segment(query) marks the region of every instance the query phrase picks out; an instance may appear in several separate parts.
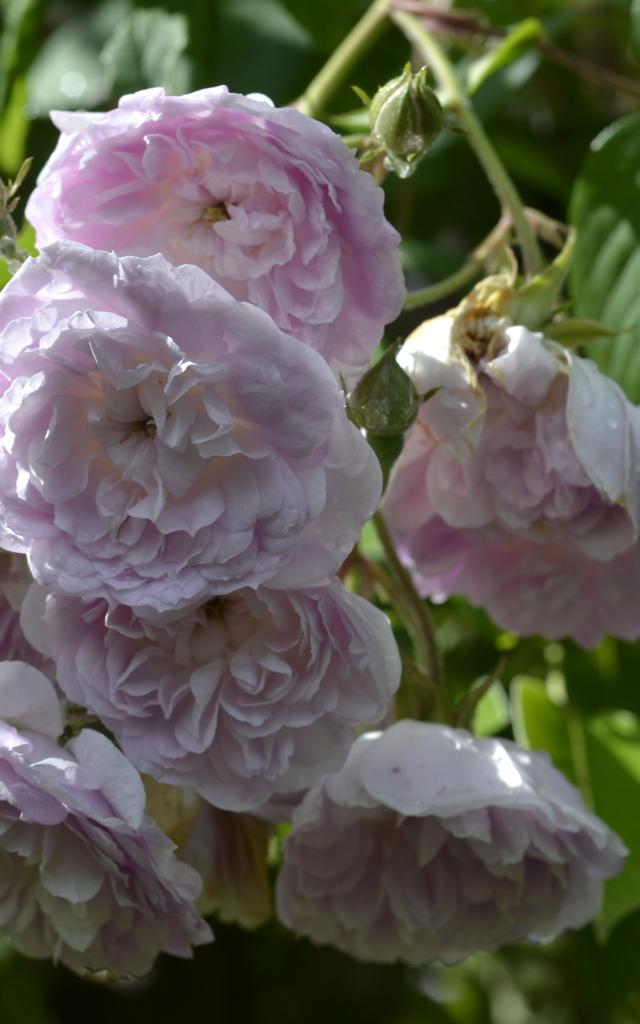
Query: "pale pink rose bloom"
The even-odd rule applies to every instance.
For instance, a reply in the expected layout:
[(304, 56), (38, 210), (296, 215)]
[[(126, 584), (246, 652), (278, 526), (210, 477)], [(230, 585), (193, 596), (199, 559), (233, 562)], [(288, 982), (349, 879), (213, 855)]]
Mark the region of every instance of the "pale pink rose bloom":
[(211, 940), (211, 931), (192, 906), (200, 891), (200, 878), (194, 870), (174, 857), (174, 846), (145, 814), (145, 794), (139, 775), (110, 741), (94, 730), (86, 729), (62, 748), (56, 742), (64, 728), (59, 703), (51, 683), (32, 666), (15, 661), (0, 664), (0, 929), (18, 950), (31, 957), (51, 957), (75, 970), (110, 971), (117, 975), (140, 975), (149, 971), (160, 951), (188, 958), (193, 946)]
[(163, 614), (245, 586), (301, 586), (333, 576), (380, 500), (381, 478), (378, 461), (358, 430), (348, 421), (341, 392), (324, 360), (308, 347), (281, 332), (261, 309), (235, 300), (197, 266), (172, 267), (161, 255), (144, 259), (96, 252), (74, 242), (59, 242), (23, 266), (0, 296), (0, 501), (2, 545), (26, 554), (37, 581), (83, 597), (103, 596), (151, 614)]
[(401, 553), (423, 595), (439, 600), (460, 592), (487, 611), (499, 626), (525, 635), (539, 633), (551, 638), (570, 636), (585, 646), (594, 646), (608, 632), (630, 639), (640, 635), (640, 605), (632, 596), (640, 581), (638, 526), (640, 515), (640, 410), (628, 401), (619, 386), (599, 372), (593, 363), (520, 326), (507, 326), (493, 352), (472, 363), (453, 340), (453, 316), (444, 316), (423, 324), (408, 340), (398, 358), (421, 392), (438, 385), (442, 389), (423, 406), (407, 440), (386, 499), (386, 513)]
[(176, 621), (162, 625), (149, 624), (124, 607), (110, 609), (104, 600), (90, 603), (50, 593), (41, 620), (55, 665), (58, 683), (68, 698), (100, 717), (135, 766), (162, 782), (191, 787), (217, 807), (237, 811), (253, 809), (280, 795), (307, 788), (342, 765), (352, 744), (354, 727), (380, 719), (400, 681), (400, 658), (390, 625), (382, 612), (335, 581), (328, 585), (285, 592), (267, 588), (245, 589), (211, 600)]
[(355, 156), (328, 127), (290, 108), (276, 109), (266, 100), (229, 93), (225, 85), (182, 96), (168, 96), (157, 87), (121, 98), (118, 109), (104, 113), (53, 112), (52, 119), (63, 134), (28, 203), (26, 214), (35, 227), (39, 247), (63, 237), (124, 255), (148, 256), (160, 252), (174, 264), (191, 263), (202, 267), (237, 298), (249, 301), (266, 311), (281, 328), (318, 350), (332, 365), (365, 366), (386, 325), (400, 313), (405, 293), (399, 258), (399, 236), (383, 216), (383, 192), (359, 166)]
[(293, 828), (284, 845), (284, 863), (277, 882), (277, 911), (284, 924), (320, 944), (331, 944), (363, 960), (421, 965), (437, 960), (453, 964), (476, 951), (493, 949), (519, 939), (546, 941), (568, 928), (580, 928), (599, 911), (604, 880), (620, 872), (627, 850), (606, 825), (586, 808), (578, 791), (551, 764), (547, 754), (524, 751), (509, 741), (473, 738), (466, 730), (402, 720), (381, 733), (368, 733), (357, 740), (343, 769), (309, 792), (293, 816)]

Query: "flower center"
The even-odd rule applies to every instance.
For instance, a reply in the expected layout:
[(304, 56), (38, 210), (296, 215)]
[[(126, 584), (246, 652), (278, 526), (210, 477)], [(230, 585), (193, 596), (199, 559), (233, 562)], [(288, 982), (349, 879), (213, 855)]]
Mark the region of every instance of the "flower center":
[(230, 218), (226, 204), (223, 201), (207, 206), (204, 211), (202, 217), (203, 222), (210, 224), (215, 224), (219, 222), (229, 220)]
[(157, 427), (155, 423), (152, 419), (140, 420), (131, 424), (131, 434), (143, 434), (148, 437), (153, 438), (157, 436)]
[(466, 355), (472, 362), (476, 362), (483, 358), (491, 359), (496, 357), (504, 346), (504, 329), (511, 324), (506, 318), (497, 316), (490, 311), (479, 308), (475, 309), (461, 317), (456, 324), (457, 339)]
[(225, 597), (218, 596), (211, 599), (204, 604), (203, 609), (206, 617), (211, 619), (220, 620), (224, 618), (225, 612), (229, 603)]

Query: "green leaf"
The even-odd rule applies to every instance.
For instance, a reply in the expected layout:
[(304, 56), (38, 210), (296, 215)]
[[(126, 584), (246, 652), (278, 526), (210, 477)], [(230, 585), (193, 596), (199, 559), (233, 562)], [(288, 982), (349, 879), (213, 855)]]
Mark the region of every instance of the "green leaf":
[(542, 23), (536, 18), (526, 18), (512, 29), (498, 44), (495, 48), (471, 64), (467, 74), (467, 90), (469, 94), (475, 93), (484, 82), (499, 70), (515, 62), (533, 47), (543, 34), (544, 30)]
[(500, 682), (496, 681), (482, 697), (477, 705), (473, 722), (473, 731), (476, 735), (485, 736), (493, 735), (502, 731), (510, 722), (509, 702), (504, 688)]
[(605, 936), (620, 919), (640, 907), (640, 815), (636, 812), (640, 802), (640, 724), (635, 716), (625, 712), (599, 717), (588, 722), (586, 734), (586, 747), (594, 809), (623, 840), (631, 853), (621, 874), (607, 882), (603, 906), (597, 920), (598, 931)]
[(17, 240), (20, 247), (32, 256), (38, 256), (38, 251), (35, 242), (35, 231), (32, 225), (25, 219), (19, 232)]
[(571, 228), (567, 239), (561, 251), (549, 265), (518, 291), (517, 300), (517, 323), (522, 323), (533, 329), (539, 328), (548, 320), (552, 310), (557, 302), (569, 271), (575, 246), (575, 233)]
[(27, 136), (29, 125), (26, 115), (27, 85), (26, 75), (15, 80), (10, 98), (0, 119), (0, 169), (3, 176), (13, 177), (23, 162), (25, 154)]
[(37, 35), (38, 23), (45, 0), (1, 0), (0, 9), (2, 16), (2, 32), (0, 36), (0, 112), (3, 112), (11, 96), (16, 78), (28, 64)]
[(175, 94), (189, 90), (189, 66), (184, 54), (188, 43), (188, 25), (184, 14), (171, 14), (161, 9), (153, 9), (135, 10), (117, 26), (102, 50), (101, 58), (115, 92), (130, 92), (153, 86), (162, 86), (169, 92)]
[(636, 812), (640, 802), (640, 720), (628, 711), (585, 718), (571, 705), (557, 706), (549, 699), (543, 682), (527, 677), (520, 677), (513, 682), (511, 690), (514, 731), (518, 743), (531, 749), (543, 749), (549, 752), (556, 767), (581, 789), (584, 798), (598, 816), (622, 838), (630, 852), (624, 870), (606, 883), (603, 905), (596, 923), (600, 934), (605, 935), (626, 915), (640, 908), (640, 815)]
[(620, 335), (611, 340), (601, 340), (587, 346), (587, 352), (602, 369), (622, 386), (633, 401), (640, 401), (640, 290), (638, 286), (640, 271), (640, 205), (638, 187), (640, 172), (640, 115), (634, 114), (614, 123), (596, 138), (573, 191), (570, 207), (571, 220), (577, 230), (577, 239), (570, 281), (576, 316), (599, 321), (610, 328), (620, 331)]
[(518, 676), (513, 680), (510, 690), (512, 709), (512, 720), (515, 738), (517, 743), (530, 749), (542, 749), (548, 751), (556, 767), (572, 781), (576, 783), (575, 765), (571, 754), (567, 715), (564, 709), (554, 704), (548, 697), (544, 683), (540, 680), (527, 676)]
[(571, 318), (544, 325), (544, 333), (546, 337), (560, 342), (568, 348), (585, 345), (591, 342), (607, 338), (619, 337), (621, 332), (593, 320)]

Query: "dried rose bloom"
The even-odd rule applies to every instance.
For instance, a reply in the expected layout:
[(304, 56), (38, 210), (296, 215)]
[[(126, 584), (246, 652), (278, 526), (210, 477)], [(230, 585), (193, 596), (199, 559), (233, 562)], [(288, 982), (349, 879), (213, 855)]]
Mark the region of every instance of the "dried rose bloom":
[[(420, 409), (419, 417), (409, 433), (386, 499), (386, 512), (401, 554), (423, 595), (439, 600), (459, 592), (487, 611), (500, 627), (525, 635), (538, 633), (551, 638), (570, 636), (586, 647), (595, 646), (607, 632), (629, 639), (640, 636), (640, 610), (634, 595), (640, 580), (640, 410), (628, 401), (618, 385), (598, 371), (595, 365), (538, 334), (506, 321), (488, 322), (471, 324), (453, 313), (422, 324), (409, 338), (398, 358), (420, 392), (439, 386), (441, 390)], [(480, 329), (480, 340), (470, 331)]]

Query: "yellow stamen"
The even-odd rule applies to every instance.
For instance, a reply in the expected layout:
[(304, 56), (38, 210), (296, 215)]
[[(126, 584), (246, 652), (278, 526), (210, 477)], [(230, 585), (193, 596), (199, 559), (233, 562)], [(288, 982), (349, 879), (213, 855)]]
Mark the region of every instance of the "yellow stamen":
[(223, 202), (219, 202), (205, 208), (203, 215), (201, 219), (206, 223), (213, 224), (230, 219), (226, 204)]

